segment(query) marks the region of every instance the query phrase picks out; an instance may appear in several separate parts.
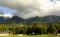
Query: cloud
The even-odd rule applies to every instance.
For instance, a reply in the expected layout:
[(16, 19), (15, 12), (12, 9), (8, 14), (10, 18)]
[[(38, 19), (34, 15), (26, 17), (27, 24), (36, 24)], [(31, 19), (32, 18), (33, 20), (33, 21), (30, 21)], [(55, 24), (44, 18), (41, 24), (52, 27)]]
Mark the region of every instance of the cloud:
[(2, 17), (8, 18), (12, 18), (14, 16), (10, 14), (5, 14), (1, 16), (4, 16)]
[(7, 18), (12, 18), (14, 16), (10, 14), (3, 14), (5, 15), (0, 15), (1, 16)]
[(3, 15), (4, 13), (4, 12), (0, 10), (0, 15)]
[[(51, 0), (0, 0), (0, 6), (7, 7), (11, 9), (13, 9), (17, 11), (12, 15), (20, 16), (18, 17), (26, 18), (38, 16), (41, 17), (41, 16), (54, 15), (58, 15), (60, 12), (60, 11), (57, 10), (60, 10), (59, 7), (60, 9), (60, 1), (55, 0), (51, 2)], [(59, 11), (57, 12), (54, 11)], [(56, 1), (56, 2), (55, 3), (55, 1)]]

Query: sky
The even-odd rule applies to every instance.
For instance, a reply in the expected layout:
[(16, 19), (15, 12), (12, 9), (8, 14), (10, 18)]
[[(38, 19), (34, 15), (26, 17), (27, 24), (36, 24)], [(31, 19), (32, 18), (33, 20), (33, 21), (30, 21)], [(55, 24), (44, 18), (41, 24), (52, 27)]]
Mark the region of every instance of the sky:
[(6, 16), (10, 15), (13, 15), (21, 17), (25, 19), (32, 17), (38, 16), (41, 17), (51, 15), (55, 15), (60, 16), (60, 0), (0, 0), (0, 15), (6, 15), (4, 16), (8, 15)]
[(3, 11), (4, 14), (12, 14), (16, 11), (5, 7), (0, 7), (0, 11)]

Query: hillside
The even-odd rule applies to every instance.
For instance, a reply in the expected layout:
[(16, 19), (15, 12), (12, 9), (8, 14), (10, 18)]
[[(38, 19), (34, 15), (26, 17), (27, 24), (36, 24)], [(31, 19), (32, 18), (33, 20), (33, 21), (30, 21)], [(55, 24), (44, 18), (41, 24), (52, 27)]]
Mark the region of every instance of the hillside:
[(20, 23), (31, 24), (33, 22), (40, 21), (38, 22), (47, 23), (60, 23), (60, 16), (51, 15), (51, 16), (39, 17), (38, 16), (27, 19), (24, 19), (20, 17), (16, 16), (14, 16), (11, 18), (4, 19), (4, 17), (0, 17), (0, 23), (3, 22), (1, 23), (6, 23), (10, 24), (15, 23), (19, 24)]

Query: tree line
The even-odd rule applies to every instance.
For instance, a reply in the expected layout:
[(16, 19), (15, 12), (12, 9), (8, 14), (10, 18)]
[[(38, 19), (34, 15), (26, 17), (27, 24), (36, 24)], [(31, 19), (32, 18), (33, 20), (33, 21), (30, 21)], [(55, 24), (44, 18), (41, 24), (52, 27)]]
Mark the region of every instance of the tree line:
[(2, 33), (6, 32), (14, 34), (23, 34), (32, 35), (45, 34), (55, 34), (60, 33), (60, 24), (54, 23), (50, 25), (48, 24), (44, 24), (40, 22), (34, 22), (29, 25), (21, 24), (0, 24), (0, 33)]

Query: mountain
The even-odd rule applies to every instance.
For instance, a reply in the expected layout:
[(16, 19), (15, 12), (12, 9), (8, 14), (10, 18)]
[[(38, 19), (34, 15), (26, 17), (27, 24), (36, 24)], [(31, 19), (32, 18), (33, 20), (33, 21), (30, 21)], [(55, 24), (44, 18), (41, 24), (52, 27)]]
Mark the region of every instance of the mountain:
[(0, 17), (0, 22), (8, 24), (13, 24), (14, 23), (18, 24), (22, 23), (27, 24), (31, 24), (33, 22), (39, 21), (39, 22), (51, 24), (52, 23), (60, 23), (60, 16), (50, 15), (51, 16), (39, 17), (38, 16), (27, 19), (23, 19), (23, 18), (16, 16), (11, 17), (13, 18), (9, 18), (5, 19), (4, 17)]
[(17, 16), (13, 16), (12, 18), (7, 19), (5, 23), (11, 24), (12, 23), (17, 23), (17, 24), (25, 22), (24, 21), (24, 19)]
[(39, 21), (43, 23), (60, 23), (60, 16), (50, 15), (51, 16), (39, 17), (38, 16), (31, 18), (27, 19), (28, 22), (26, 23), (30, 23), (34, 22)]
[(0, 23), (1, 23), (5, 20), (4, 17), (0, 16)]

